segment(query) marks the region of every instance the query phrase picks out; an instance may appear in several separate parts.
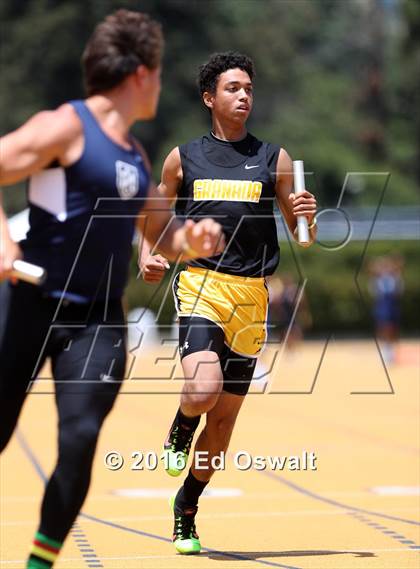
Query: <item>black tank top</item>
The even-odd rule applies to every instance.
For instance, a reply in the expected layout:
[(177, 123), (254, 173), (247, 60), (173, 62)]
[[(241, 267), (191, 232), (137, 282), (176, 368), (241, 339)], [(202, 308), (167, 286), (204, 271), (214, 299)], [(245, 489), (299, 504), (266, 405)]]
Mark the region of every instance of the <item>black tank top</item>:
[(177, 215), (197, 221), (204, 217), (211, 217), (221, 224), (225, 233), (227, 246), (222, 254), (208, 258), (189, 261), (189, 265), (245, 277), (258, 277), (271, 275), (275, 270), (279, 261), (279, 251), (276, 227), (273, 211), (273, 204), (275, 196), (276, 166), (280, 147), (260, 141), (250, 134), (239, 142), (222, 141), (210, 133), (179, 147), (183, 174), (183, 183), (178, 192), (176, 207)]
[(147, 197), (150, 177), (142, 157), (134, 146), (129, 151), (117, 144), (106, 135), (83, 100), (70, 101), (83, 124), (84, 138), (84, 147), (81, 157), (73, 164), (64, 168), (55, 163), (30, 178), (29, 185), (30, 230), (21, 245), (24, 252), (24, 260), (43, 266), (47, 271), (47, 277), (42, 289), (47, 295), (59, 298), (64, 297), (72, 301), (86, 303), (92, 300), (119, 299), (123, 294), (128, 277), (136, 219)]

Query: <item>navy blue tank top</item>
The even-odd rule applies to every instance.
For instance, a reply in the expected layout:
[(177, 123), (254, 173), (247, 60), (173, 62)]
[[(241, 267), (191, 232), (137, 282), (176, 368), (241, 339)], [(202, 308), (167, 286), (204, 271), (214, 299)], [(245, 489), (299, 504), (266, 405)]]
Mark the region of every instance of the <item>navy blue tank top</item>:
[(84, 147), (81, 157), (74, 164), (64, 168), (55, 163), (29, 179), (28, 190), (30, 230), (21, 244), (26, 261), (40, 265), (47, 270), (47, 279), (43, 286), (46, 295), (56, 297), (65, 297), (76, 302), (88, 302), (92, 300), (118, 299), (122, 296), (128, 276), (136, 218), (147, 196), (150, 178), (141, 155), (133, 144), (132, 149), (128, 150), (109, 139), (83, 101), (70, 101), (83, 124)]
[(177, 215), (192, 219), (196, 221), (204, 217), (211, 217), (222, 225), (226, 238), (227, 247), (222, 254), (208, 258), (196, 259), (187, 264), (229, 274), (246, 277), (259, 277), (271, 275), (275, 270), (279, 261), (279, 250), (276, 226), (273, 210), (275, 196), (276, 168), (280, 147), (260, 141), (249, 133), (243, 140), (236, 142), (222, 141), (210, 133), (179, 147), (183, 174), (183, 181), (178, 193), (176, 208)]

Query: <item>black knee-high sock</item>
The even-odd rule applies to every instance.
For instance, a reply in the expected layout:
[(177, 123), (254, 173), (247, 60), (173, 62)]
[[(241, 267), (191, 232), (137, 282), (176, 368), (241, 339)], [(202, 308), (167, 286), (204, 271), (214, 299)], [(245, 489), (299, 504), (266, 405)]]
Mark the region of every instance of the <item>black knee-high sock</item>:
[(184, 510), (189, 508), (193, 508), (197, 507), (198, 501), (200, 496), (204, 490), (209, 481), (203, 482), (195, 478), (190, 470), (185, 480), (183, 485), (178, 492), (175, 500), (176, 506)]
[(191, 430), (195, 431), (199, 424), (202, 415), (198, 415), (193, 417), (188, 417), (183, 414), (179, 407), (175, 418), (175, 422), (183, 429), (187, 431)]

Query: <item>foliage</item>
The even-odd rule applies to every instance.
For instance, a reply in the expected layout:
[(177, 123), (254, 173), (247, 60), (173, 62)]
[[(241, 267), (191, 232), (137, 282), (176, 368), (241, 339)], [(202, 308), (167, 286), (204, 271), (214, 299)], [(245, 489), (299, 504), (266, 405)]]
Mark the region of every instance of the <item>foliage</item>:
[[(261, 138), (280, 143), (293, 157), (305, 160), (306, 169), (315, 172), (317, 197), (322, 207), (335, 205), (347, 171), (391, 173), (391, 182), (386, 197), (386, 205), (418, 203), (418, 185), (420, 180), (420, 4), (415, 0), (176, 0), (6, 0), (0, 4), (2, 47), (1, 51), (0, 132), (4, 133), (16, 128), (36, 111), (57, 106), (66, 100), (84, 96), (79, 61), (86, 41), (96, 23), (113, 10), (124, 7), (146, 11), (162, 22), (166, 40), (162, 96), (156, 121), (137, 125), (134, 130), (149, 151), (154, 167), (154, 176), (158, 179), (163, 159), (171, 148), (199, 135), (209, 128), (208, 115), (199, 100), (195, 80), (198, 67), (213, 51), (242, 50), (255, 60), (257, 75), (255, 82), (255, 105), (249, 129)], [(361, 253), (361, 244), (352, 243), (333, 256), (315, 248), (299, 253), (304, 269), (309, 271), (307, 293), (314, 317), (315, 333), (332, 325), (338, 330), (368, 329), (369, 317), (358, 296), (354, 280)], [(416, 289), (416, 243), (384, 243), (369, 244), (367, 255), (383, 254), (389, 247), (397, 249), (406, 257), (406, 290), (403, 301), (405, 331), (414, 331), (417, 325), (412, 306), (419, 306), (419, 293)], [(152, 307), (159, 307), (165, 284), (158, 290), (132, 279), (128, 291), (130, 306), (148, 303), (155, 294)], [(345, 196), (345, 205), (376, 205), (382, 187), (374, 179)], [(4, 192), (9, 213), (22, 209), (25, 202), (24, 191), (11, 189)], [(283, 271), (293, 270), (293, 258), (287, 245), (283, 245), (281, 267)], [(163, 322), (172, 320), (173, 308), (170, 297), (159, 318)], [(366, 287), (367, 273), (361, 269), (360, 284), (367, 300)]]
[[(373, 329), (373, 319), (371, 313), (373, 302), (369, 291), (370, 269), (371, 262), (380, 256), (397, 255), (404, 261), (403, 273), (404, 289), (402, 300), (402, 330), (404, 334), (419, 334), (418, 310), (413, 309), (420, 305), (420, 291), (418, 285), (420, 278), (420, 266), (413, 262), (419, 255), (419, 243), (411, 242), (371, 241), (365, 249), (365, 242), (351, 242), (342, 249), (335, 251), (328, 251), (316, 245), (308, 249), (302, 249), (297, 245), (284, 242), (280, 245), (281, 259), (277, 274), (281, 277), (286, 274), (291, 275), (295, 282), (303, 284), (306, 278), (305, 291), (313, 323), (310, 333), (316, 335), (330, 332), (345, 333), (370, 333)], [(137, 273), (136, 256), (134, 254), (131, 271), (131, 279), (127, 291), (127, 299), (129, 307), (146, 306), (156, 313), (161, 324), (169, 324), (174, 321), (175, 311), (171, 288), (171, 279), (181, 267), (173, 267), (159, 286), (149, 285), (140, 279), (136, 280)]]
[[(234, 0), (227, 2), (219, 0), (98, 0), (9, 0), (1, 4), (2, 36), (0, 110), (0, 128), (2, 133), (14, 129), (38, 109), (55, 107), (68, 99), (83, 96), (79, 61), (84, 45), (96, 22), (118, 7), (146, 10), (162, 22), (166, 38), (163, 89), (158, 117), (154, 122), (137, 125), (135, 131), (149, 150), (157, 179), (164, 156), (171, 148), (200, 134), (209, 127), (207, 114), (200, 104), (195, 84), (197, 68), (211, 52), (234, 49), (244, 51), (253, 57), (257, 66), (256, 103), (249, 127), (258, 136), (284, 145), (292, 156), (304, 159), (308, 170), (316, 172), (320, 201), (326, 205), (335, 202), (347, 171), (391, 171), (395, 186), (393, 203), (410, 204), (418, 201), (416, 183), (420, 182), (419, 43), (420, 9), (414, 0), (349, 0), (345, 2), (330, 0)], [(23, 206), (23, 192), (7, 191), (6, 196), (10, 212)], [(360, 191), (347, 198), (353, 204), (370, 203), (372, 193)]]

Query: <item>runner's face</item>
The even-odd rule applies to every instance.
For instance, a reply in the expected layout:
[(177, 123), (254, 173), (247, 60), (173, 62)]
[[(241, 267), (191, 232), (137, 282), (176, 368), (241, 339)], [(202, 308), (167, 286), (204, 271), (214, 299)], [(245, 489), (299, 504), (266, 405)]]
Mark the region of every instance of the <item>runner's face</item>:
[(155, 69), (149, 69), (145, 66), (141, 66), (140, 84), (140, 94), (138, 99), (139, 105), (139, 114), (138, 118), (145, 120), (154, 118), (156, 114), (161, 88), (161, 68), (160, 66)]
[(251, 80), (247, 72), (240, 69), (231, 69), (220, 74), (214, 94), (207, 93), (208, 100), (214, 116), (219, 119), (233, 120), (236, 122), (245, 123), (251, 111), (253, 102), (253, 89)]

